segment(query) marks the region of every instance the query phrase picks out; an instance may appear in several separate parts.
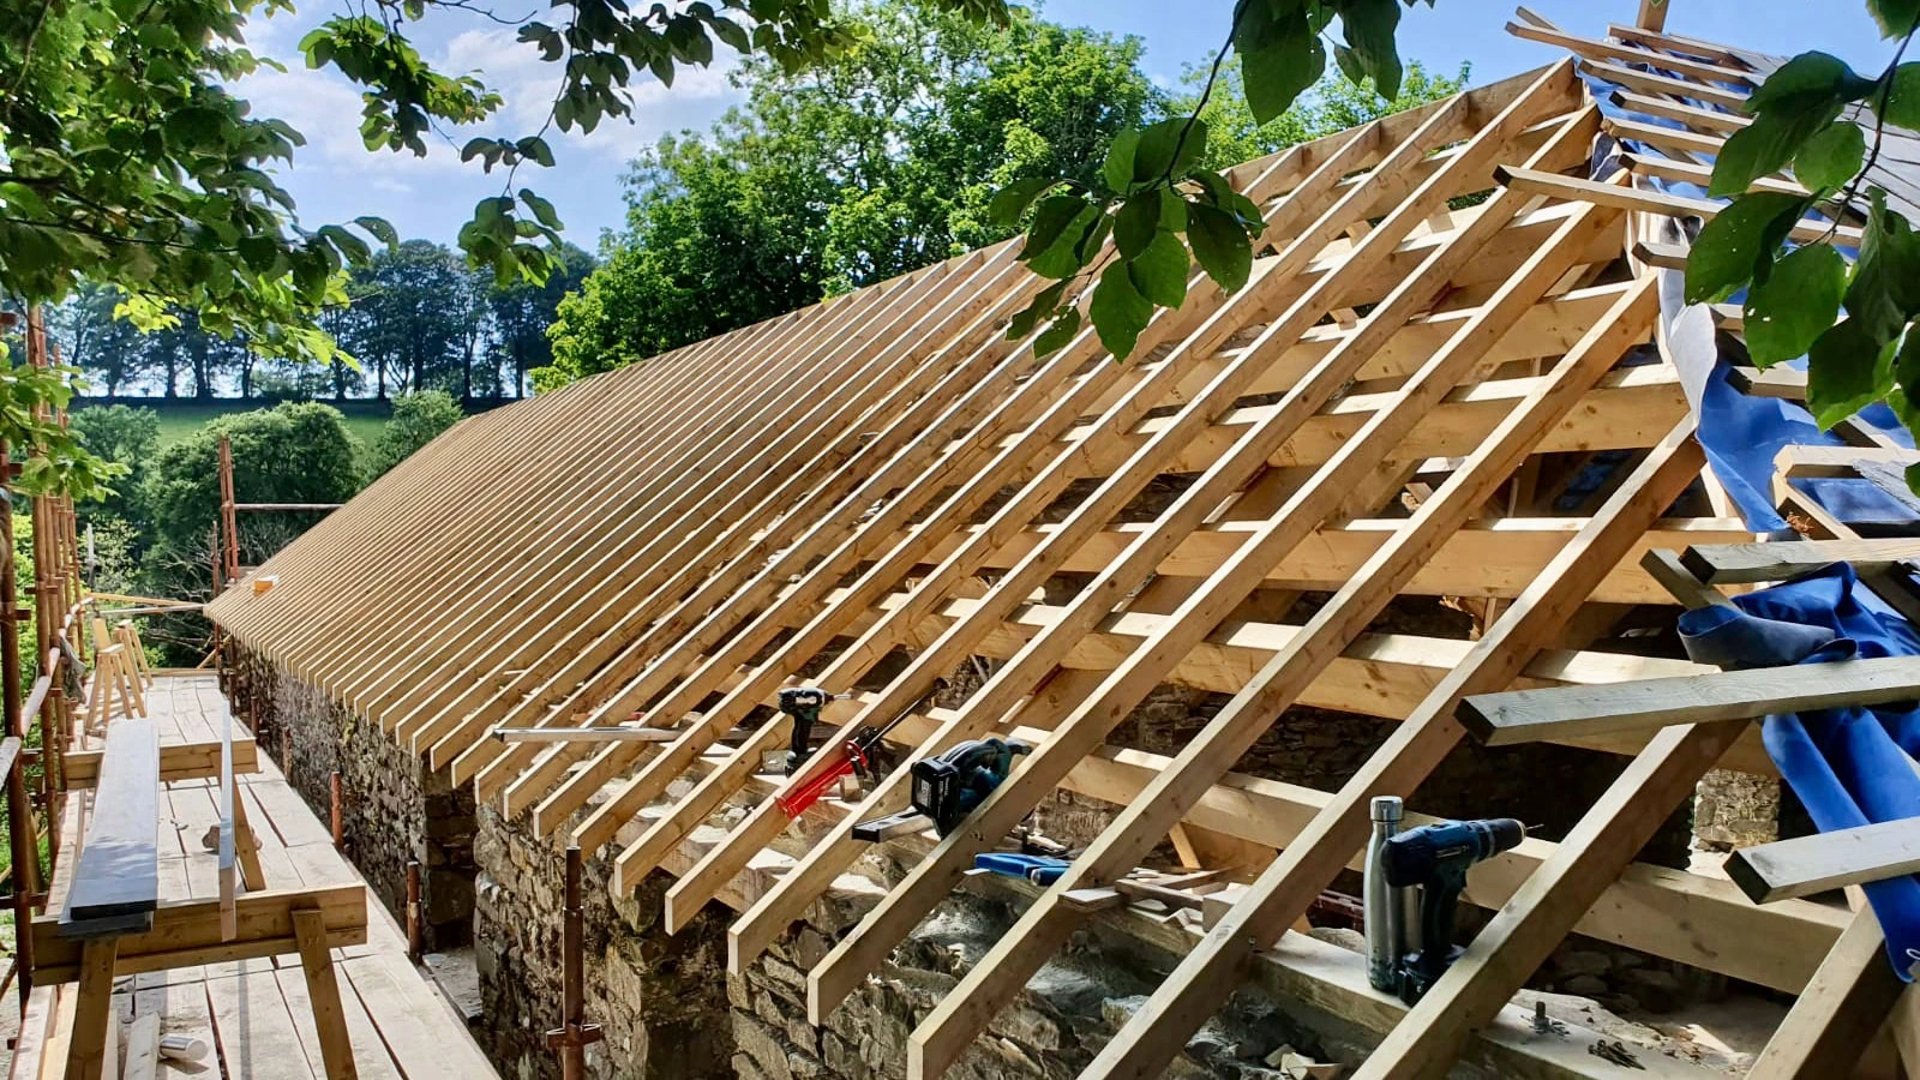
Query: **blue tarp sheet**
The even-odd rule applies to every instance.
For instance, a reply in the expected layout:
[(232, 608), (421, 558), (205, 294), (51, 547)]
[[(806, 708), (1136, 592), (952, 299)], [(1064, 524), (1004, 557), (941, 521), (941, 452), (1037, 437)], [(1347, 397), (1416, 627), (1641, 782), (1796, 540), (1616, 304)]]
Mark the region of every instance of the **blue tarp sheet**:
[[(1729, 667), (1812, 665), (1849, 659), (1920, 655), (1920, 633), (1858, 581), (1850, 565), (1838, 564), (1791, 582), (1733, 598), (1734, 607), (1716, 607), (1683, 613), (1679, 626), (1689, 654), (1697, 661)], [(1910, 703), (1765, 717), (1763, 743), (1788, 784), (1822, 832), (1920, 817), (1920, 776), (1913, 763), (1920, 754), (1920, 705)], [(1912, 982), (1912, 967), (1920, 958), (1920, 878), (1908, 876), (1870, 884), (1864, 889), (1886, 936), (1889, 959), (1902, 978)]]

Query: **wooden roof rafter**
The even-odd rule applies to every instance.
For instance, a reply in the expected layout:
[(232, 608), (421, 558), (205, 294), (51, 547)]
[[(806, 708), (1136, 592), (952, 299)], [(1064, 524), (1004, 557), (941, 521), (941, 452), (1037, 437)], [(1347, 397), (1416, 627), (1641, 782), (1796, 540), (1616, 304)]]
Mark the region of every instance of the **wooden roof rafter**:
[[(1158, 447), (1181, 445), (1198, 425), (1205, 424), (1217, 407), (1238, 398), (1249, 364), (1244, 359), (1216, 376), (1213, 384), (1187, 405), (1173, 427), (1163, 428), (1115, 474), (1126, 479), (1110, 479), (1056, 531), (1012, 568), (996, 593), (996, 603), (1005, 604), (1018, 599), (1028, 587), (1042, 583), (1061, 565), (1061, 559), (1122, 507), (1160, 471)], [(1057, 459), (1055, 469), (1034, 480), (965, 546), (944, 564), (947, 577), (972, 573), (1009, 523), (1029, 518), (1050, 503), (1072, 478), (1073, 457)], [(966, 642), (956, 633), (920, 653), (909, 671), (896, 680), (892, 698), (877, 708), (876, 716), (925, 694), (932, 682), (965, 657)], [(1154, 382), (1148, 381), (1141, 392), (1110, 410), (1102, 423), (1106, 431), (1124, 431), (1139, 423), (1154, 400)], [(1282, 253), (1277, 268), (1268, 272), (1261, 282), (1284, 282), (1290, 255)], [(843, 654), (844, 667), (878, 658), (857, 646)], [(1259, 283), (1223, 308), (1259, 302)], [(1180, 354), (1178, 350), (1160, 372), (1160, 379), (1172, 379)], [(1295, 243), (1293, 260), (1302, 259), (1318, 245)], [(1320, 175), (1332, 175), (1344, 162), (1335, 156)], [(617, 799), (597, 813), (619, 813), (622, 801)], [(1362, 189), (1354, 189), (1341, 202), (1351, 203), (1364, 196)], [(915, 595), (927, 597), (940, 595), (924, 583)], [(1320, 234), (1331, 237), (1332, 223), (1320, 226)], [(1445, 122), (1446, 113), (1438, 113), (1434, 122)]]
[[(765, 822), (777, 828), (779, 824), (770, 808), (763, 808), (756, 812), (755, 818), (751, 818), (748, 825), (742, 828), (754, 828), (763, 829), (767, 827), (758, 823)], [(676, 887), (676, 891), (682, 891), (700, 884), (704, 875), (698, 867), (695, 872), (691, 874)], [(681, 918), (683, 909), (680, 900), (677, 896), (670, 899), (670, 921)], [(899, 690), (900, 699), (908, 699), (923, 691), (920, 685), (908, 684)], [(970, 702), (970, 707), (976, 709), (983, 709), (988, 713), (998, 712), (1001, 707), (997, 701), (984, 706), (979, 702)], [(1070, 640), (1076, 628), (1070, 628), (1055, 631), (1054, 640), (1059, 641)], [(998, 677), (1007, 680), (1004, 684), (1010, 687), (1018, 686), (1018, 676), (1008, 676), (1004, 668)], [(737, 858), (738, 849), (730, 845), (726, 848), (716, 849), (715, 854), (724, 854)], [(876, 804), (874, 800), (869, 800), (868, 805), (862, 808), (863, 812), (877, 812), (882, 809), (887, 808)], [(1108, 511), (1097, 509), (1083, 520), (1105, 520), (1100, 515)], [(1170, 538), (1179, 535), (1179, 526), (1164, 531), (1163, 536)], [(890, 702), (876, 711), (876, 715), (884, 715), (890, 708), (894, 707), (895, 702)], [(1374, 234), (1370, 234), (1369, 240), (1384, 247), (1391, 243), (1391, 239), (1387, 239), (1384, 243), (1378, 240), (1372, 240)], [(755, 922), (751, 914), (747, 920), (743, 921), (742, 927), (753, 926)], [(1248, 454), (1242, 460), (1257, 460), (1256, 456)], [(781, 921), (776, 917), (766, 921), (770, 924)], [(697, 906), (699, 897), (695, 892), (693, 906)], [(803, 874), (807, 871), (804, 865), (798, 873)], [(1089, 613), (1093, 610), (1091, 606), (1084, 607)], [(1178, 444), (1161, 443), (1162, 447)], [(1294, 316), (1296, 321), (1301, 320), (1303, 316)], [(1140, 570), (1135, 570), (1131, 573), (1139, 574)], [(1364, 353), (1364, 348), (1355, 351)], [(1017, 596), (1017, 592), (1008, 594)], [(1272, 428), (1267, 433), (1272, 435)], [(1311, 314), (1304, 317), (1310, 319)], [(1246, 465), (1239, 466), (1244, 469)], [(1056, 545), (1056, 549), (1062, 545)]]
[[(1123, 805), (1114, 823), (913, 1034), (911, 1074), (943, 1073), (1071, 930), (1098, 914), (1076, 900), (1123, 882), (1171, 830), (1284, 849), (1095, 1062), (1094, 1075), (1154, 1075), (1241, 978), (1274, 971), (1262, 955), (1354, 853), (1368, 795), (1412, 789), (1461, 737), (1451, 706), (1466, 692), (1642, 677), (1652, 661), (1603, 663), (1558, 636), (1594, 602), (1656, 603), (1662, 596), (1637, 555), (1668, 535), (1721, 543), (1749, 536), (1724, 518), (1660, 519), (1703, 469), (1671, 367), (1614, 365), (1653, 338), (1654, 279), (1620, 274), (1643, 219), (1712, 213), (1713, 206), (1626, 184), (1631, 177), (1696, 180), (1739, 118), (1731, 110), (1765, 69), (1647, 23), (1594, 43), (1526, 18), (1518, 33), (1576, 52), (1580, 70), (1620, 82), (1622, 104), (1685, 125), (1662, 136), (1599, 114), (1568, 62), (1245, 165), (1231, 175), (1268, 213), (1271, 244), (1245, 290), (1223, 298), (1197, 270), (1186, 306), (1156, 315), (1132, 363), (1112, 365), (1090, 330), (1048, 359), (996, 331), (1039, 286), (1004, 245), (687, 349), (463, 425), (361, 499), (386, 522), (347, 507), (267, 566), (283, 583), (264, 598), (226, 597), (214, 613), (241, 640), (307, 677), (506, 811), (594, 851), (614, 843), (617, 887), (668, 868), (667, 926), (680, 927), (713, 898), (746, 907), (730, 932), (730, 965), (748, 964), (856, 860), (851, 823), (905, 806), (904, 769), (858, 803), (818, 803), (798, 838), (773, 797), (805, 779), (764, 775), (761, 760), (787, 740), (784, 716), (760, 722), (775, 691), (803, 677), (845, 693), (828, 709), (829, 747), (860, 725), (908, 715), (892, 739), (910, 759), (995, 730), (1030, 737), (1039, 748), (954, 837), (906, 844), (908, 875), (809, 975), (809, 1012), (818, 1022), (942, 899), (982, 850), (1059, 786)], [(1485, 940), (1524, 960), (1574, 928), (1793, 992), (1866, 935), (1808, 903), (1750, 913), (1724, 883), (1625, 867), (1624, 844), (1589, 830), (1534, 855), (1509, 892), (1526, 908)], [(1241, 751), (1293, 702), (1323, 703), (1398, 724), (1385, 747), (1338, 793), (1309, 793), (1234, 773)], [(1699, 746), (1634, 731), (1579, 742), (1639, 756), (1640, 786), (1604, 801), (1592, 818), (1630, 838), (1697, 761), (1766, 770), (1749, 736)], [(1481, 640), (1452, 642), (1434, 663), (1385, 662), (1369, 623), (1397, 596), (1490, 598)], [(1149, 691), (1171, 680), (1235, 695), (1185, 751), (1169, 760), (1105, 745), (1109, 733)], [(1361, 1075), (1421, 1075), (1467, 1047), (1467, 1025), (1369, 1004), (1387, 1040)], [(1523, 498), (1543, 461), (1606, 450), (1630, 457), (1572, 516)], [(1680, 942), (1592, 907), (1609, 887), (1721, 913), (1703, 939)], [(1504, 959), (1435, 992), (1478, 1022), (1503, 1008), (1512, 982)], [(488, 731), (630, 724), (636, 717), (661, 739), (500, 744)], [(1632, 154), (1627, 175), (1587, 179), (1588, 148), (1602, 126), (1672, 156)], [(996, 661), (986, 683), (952, 709), (925, 704), (938, 680), (975, 655)], [(1247, 613), (1308, 589), (1334, 598), (1298, 626)], [(1780, 928), (1749, 956), (1712, 945), (1764, 916)], [(732, 803), (748, 813), (718, 844), (693, 845), (693, 830)], [(556, 467), (554, 451), (598, 423), (601, 458)], [(474, 523), (445, 544), (401, 551), (406, 536), (443, 519)], [(396, 555), (375, 581), (340, 554), (347, 543)], [(1183, 477), (1172, 503), (1130, 520), (1148, 484)], [(802, 852), (783, 875), (756, 880), (755, 863), (773, 845)], [(823, 387), (806, 416), (793, 410), (795, 385)], [(1503, 181), (1481, 205), (1448, 205), (1486, 187), (1497, 165)]]

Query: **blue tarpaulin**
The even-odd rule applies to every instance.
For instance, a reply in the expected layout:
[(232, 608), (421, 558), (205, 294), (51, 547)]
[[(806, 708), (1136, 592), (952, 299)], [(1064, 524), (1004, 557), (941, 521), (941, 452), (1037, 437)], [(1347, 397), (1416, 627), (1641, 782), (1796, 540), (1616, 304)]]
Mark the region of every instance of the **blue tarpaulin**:
[[(1851, 658), (1920, 655), (1920, 634), (1856, 580), (1850, 567), (1838, 565), (1787, 584), (1735, 598), (1736, 607), (1716, 607), (1683, 614), (1680, 628), (1690, 655), (1702, 662), (1731, 667), (1809, 665)], [(1661, 271), (1664, 339), (1698, 420), (1697, 435), (1712, 471), (1753, 531), (1785, 537), (1792, 532), (1776, 508), (1773, 487), (1776, 454), (1790, 445), (1841, 445), (1834, 435), (1820, 431), (1811, 414), (1796, 402), (1741, 393), (1731, 382), (1727, 343), (1703, 309), (1683, 303), (1677, 271)], [(1920, 816), (1920, 779), (1914, 760), (1920, 753), (1920, 706), (1893, 706), (1766, 717), (1763, 736), (1770, 756), (1822, 832)], [(1840, 520), (1860, 530), (1909, 532), (1920, 519), (1919, 503), (1870, 478), (1795, 478), (1793, 487)], [(1920, 956), (1920, 878), (1904, 877), (1867, 886), (1867, 894), (1886, 934), (1890, 958), (1903, 979), (1913, 980), (1911, 969)], [(1606, 113), (1658, 126), (1683, 127), (1677, 120), (1631, 112), (1612, 101), (1613, 85), (1588, 74), (1589, 88)], [(1883, 403), (1862, 410), (1856, 419), (1910, 448), (1915, 441)], [(1707, 193), (1694, 185), (1638, 176), (1637, 183), (1699, 199)], [(1604, 139), (1593, 170), (1601, 176), (1616, 166)], [(1805, 370), (1804, 357), (1789, 365)]]
[[(1733, 598), (1734, 607), (1714, 607), (1683, 613), (1679, 627), (1689, 655), (1703, 663), (1742, 668), (1821, 664), (1849, 659), (1920, 655), (1920, 633), (1857, 580), (1850, 565), (1837, 564), (1791, 582)], [(1920, 705), (1909, 703), (1768, 716), (1763, 721), (1763, 740), (1770, 756), (1821, 832), (1920, 817), (1920, 775), (1914, 763), (1920, 755)], [(1865, 891), (1886, 936), (1889, 959), (1902, 978), (1911, 981), (1920, 953), (1920, 878), (1905, 876), (1865, 885)]]

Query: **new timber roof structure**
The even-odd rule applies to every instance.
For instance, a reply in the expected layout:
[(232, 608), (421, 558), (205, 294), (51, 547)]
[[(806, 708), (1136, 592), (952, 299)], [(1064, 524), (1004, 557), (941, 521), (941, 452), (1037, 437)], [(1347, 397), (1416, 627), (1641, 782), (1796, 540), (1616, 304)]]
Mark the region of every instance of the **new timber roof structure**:
[[(1772, 772), (1745, 724), (1548, 732), (1546, 737), (1638, 757), (1561, 844), (1533, 841), (1476, 871), (1467, 899), (1500, 912), (1441, 984), (1413, 1010), (1368, 989), (1357, 959), (1288, 930), (1365, 843), (1370, 795), (1412, 792), (1466, 734), (1454, 715), (1462, 697), (1518, 688), (1609, 685), (1710, 671), (1690, 662), (1590, 649), (1627, 605), (1674, 604), (1672, 563), (1641, 564), (1646, 552), (1754, 541), (1705, 467), (1678, 372), (1656, 339), (1667, 221), (1716, 211), (1646, 182), (1700, 179), (1761, 72), (1733, 50), (1661, 34), (1656, 17), (1585, 40), (1522, 12), (1512, 30), (1575, 54), (1536, 71), (1245, 164), (1229, 173), (1269, 222), (1249, 285), (1225, 296), (1197, 271), (1184, 307), (1155, 315), (1131, 362), (1113, 363), (1089, 331), (1051, 357), (1003, 337), (1006, 320), (1044, 286), (1005, 243), (464, 421), (270, 560), (208, 610), (241, 643), (341, 701), (506, 812), (614, 858), (620, 888), (661, 867), (679, 877), (665, 901), (671, 928), (717, 897), (735, 905), (730, 963), (750, 963), (862, 853), (850, 825), (906, 806), (905, 765), (857, 803), (827, 798), (793, 823), (774, 800), (825, 764), (826, 752), (794, 779), (762, 769), (788, 729), (768, 708), (780, 687), (810, 682), (843, 693), (827, 710), (836, 747), (860, 725), (907, 717), (892, 735), (909, 760), (996, 730), (1038, 747), (960, 831), (900, 843), (913, 869), (809, 975), (809, 1013), (820, 1022), (1041, 799), (1064, 787), (1124, 808), (914, 1034), (908, 1066), (916, 1077), (942, 1074), (1078, 926), (1124, 913), (1123, 883), (1170, 833), (1184, 854), (1231, 843), (1264, 863), (1094, 1065), (1097, 1075), (1155, 1075), (1240, 982), (1256, 978), (1380, 1030), (1385, 1040), (1358, 1076), (1432, 1076), (1463, 1054), (1505, 1075), (1626, 1075), (1599, 1057), (1540, 1043), (1505, 1003), (1568, 932), (1588, 934), (1803, 997), (1754, 1075), (1842, 1075), (1893, 997), (1870, 995), (1872, 922), (1801, 898), (1755, 906), (1729, 881), (1631, 862), (1708, 767)], [(1321, 792), (1234, 772), (1243, 752), (1295, 703), (1379, 717), (1394, 732), (1339, 792)], [(1171, 681), (1233, 696), (1173, 758), (1107, 746), (1106, 737), (1157, 685)], [(1405, 595), (1459, 597), (1481, 616), (1474, 641), (1377, 632), (1376, 617)], [(930, 691), (971, 656), (991, 659), (991, 675), (955, 709), (928, 706)], [(692, 847), (693, 829), (734, 804), (749, 810), (721, 843)], [(499, 725), (570, 731), (561, 741), (504, 743), (487, 736)], [(638, 719), (658, 736), (594, 740), (581, 733)], [(1594, 97), (1594, 79), (1635, 112), (1671, 127), (1624, 119)], [(1808, 220), (1801, 239), (1855, 239), (1858, 231)], [(785, 873), (753, 873), (777, 845)], [(1739, 312), (1715, 311), (1723, 332), (1738, 336)], [(1634, 152), (1591, 165), (1617, 139)], [(1696, 1074), (1658, 1059), (1657, 1075)]]

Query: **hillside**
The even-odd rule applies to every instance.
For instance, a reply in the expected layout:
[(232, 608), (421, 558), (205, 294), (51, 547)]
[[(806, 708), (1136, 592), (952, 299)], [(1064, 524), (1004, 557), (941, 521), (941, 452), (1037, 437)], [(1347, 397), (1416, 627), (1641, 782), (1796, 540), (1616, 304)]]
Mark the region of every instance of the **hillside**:
[[(211, 401), (122, 396), (114, 398), (94, 397), (75, 398), (72, 408), (76, 410), (90, 406), (116, 404), (152, 409), (158, 414), (160, 422), (160, 446), (164, 448), (187, 436), (204, 423), (219, 416), (271, 407), (272, 403), (256, 399), (215, 399)], [(364, 447), (372, 444), (384, 427), (392, 409), (388, 401), (350, 400), (343, 402), (328, 402), (343, 413), (348, 428)]]

